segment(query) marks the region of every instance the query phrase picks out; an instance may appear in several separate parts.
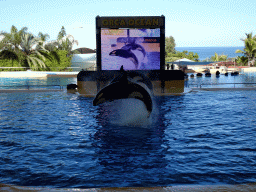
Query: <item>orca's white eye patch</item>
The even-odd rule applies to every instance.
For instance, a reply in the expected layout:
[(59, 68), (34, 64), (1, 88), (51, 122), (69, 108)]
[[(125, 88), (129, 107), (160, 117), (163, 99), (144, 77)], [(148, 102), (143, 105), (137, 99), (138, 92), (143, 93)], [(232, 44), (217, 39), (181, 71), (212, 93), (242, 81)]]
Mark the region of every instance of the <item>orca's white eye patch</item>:
[(135, 60), (133, 58), (129, 58), (131, 61), (135, 63)]
[(133, 93), (129, 94), (129, 98), (143, 98), (143, 95), (139, 92), (131, 92)]
[(116, 51), (114, 51), (109, 54), (111, 55), (116, 55)]
[(102, 97), (103, 95), (103, 93), (101, 93), (100, 92), (99, 97)]

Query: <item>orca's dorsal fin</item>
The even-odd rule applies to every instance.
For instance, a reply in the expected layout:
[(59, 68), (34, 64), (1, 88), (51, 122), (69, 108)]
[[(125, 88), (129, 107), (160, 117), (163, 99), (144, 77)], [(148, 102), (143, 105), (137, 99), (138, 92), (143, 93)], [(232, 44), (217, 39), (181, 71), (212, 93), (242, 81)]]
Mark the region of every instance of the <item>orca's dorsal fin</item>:
[(124, 72), (123, 65), (120, 67), (120, 71), (123, 72)]

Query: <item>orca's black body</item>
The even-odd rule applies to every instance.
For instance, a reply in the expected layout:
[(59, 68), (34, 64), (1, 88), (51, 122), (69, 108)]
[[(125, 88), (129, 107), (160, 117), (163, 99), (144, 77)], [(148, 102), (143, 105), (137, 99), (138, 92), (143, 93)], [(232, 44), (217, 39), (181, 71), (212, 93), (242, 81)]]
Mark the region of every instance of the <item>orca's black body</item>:
[(108, 54), (111, 56), (117, 56), (129, 59), (133, 62), (137, 70), (138, 66), (139, 63), (137, 58), (130, 50), (118, 49), (116, 50), (114, 50)]
[[(99, 91), (93, 101), (93, 105), (96, 106), (105, 102), (112, 101), (120, 99), (134, 98), (143, 101), (149, 113), (149, 115), (152, 111), (153, 106), (152, 105), (152, 101), (151, 96), (148, 90), (152, 87), (152, 85), (149, 79), (149, 83), (145, 78), (146, 77), (138, 76), (135, 75), (137, 74), (133, 73), (130, 74), (123, 70), (123, 65), (120, 70), (120, 75), (114, 78), (110, 84)], [(147, 88), (143, 87), (140, 83), (143, 83)], [(138, 77), (136, 81), (132, 80), (137, 78), (134, 77)]]
[(140, 45), (135, 43), (132, 44), (128, 44), (122, 47), (121, 49), (130, 51), (133, 50), (137, 50), (142, 52), (145, 58), (146, 54), (146, 52), (144, 48)]

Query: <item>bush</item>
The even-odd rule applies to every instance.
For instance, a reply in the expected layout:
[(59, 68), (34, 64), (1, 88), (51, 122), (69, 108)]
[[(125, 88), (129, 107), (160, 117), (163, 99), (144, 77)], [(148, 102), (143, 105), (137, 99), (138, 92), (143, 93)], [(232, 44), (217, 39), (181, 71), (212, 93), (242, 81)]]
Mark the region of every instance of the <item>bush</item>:
[(61, 50), (56, 50), (58, 51), (53, 51), (49, 53), (44, 62), (47, 68), (45, 69), (40, 69), (41, 71), (45, 70), (50, 71), (69, 71), (71, 70), (66, 68), (69, 67), (71, 67), (71, 64), (72, 56), (67, 56), (67, 51)]
[[(19, 62), (15, 60), (1, 59), (0, 62), (0, 67), (22, 67), (19, 63)], [(27, 69), (25, 68), (0, 68), (0, 71), (24, 71)]]

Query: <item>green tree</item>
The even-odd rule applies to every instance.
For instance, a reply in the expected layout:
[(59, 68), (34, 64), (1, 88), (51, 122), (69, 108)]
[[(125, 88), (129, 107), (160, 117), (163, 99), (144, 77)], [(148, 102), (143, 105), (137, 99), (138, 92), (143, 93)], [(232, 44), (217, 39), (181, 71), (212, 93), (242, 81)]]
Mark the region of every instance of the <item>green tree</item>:
[(37, 69), (40, 67), (45, 67), (44, 61), (45, 59), (44, 55), (47, 51), (39, 44), (43, 42), (37, 37), (35, 37), (31, 34), (26, 32), (28, 28), (24, 27), (19, 32), (16, 27), (12, 25), (11, 32), (9, 33), (3, 32), (0, 34), (4, 35), (3, 43), (4, 45), (2, 50), (0, 53), (0, 59), (3, 60), (14, 60), (18, 62), (20, 67), (21, 66), (28, 67), (30, 68)]
[(243, 66), (248, 65), (248, 58), (244, 56), (240, 56), (236, 57), (235, 62), (238, 64), (243, 65), (245, 65)]
[(21, 40), (22, 35), (26, 33), (28, 29), (27, 27), (24, 27), (20, 30), (18, 30), (13, 24), (10, 31), (10, 33), (6, 32), (1, 32), (0, 35), (4, 36), (4, 38), (2, 40), (3, 45), (2, 46), (3, 49), (9, 49), (9, 50), (13, 49), (17, 51), (19, 48), (20, 42), (21, 44), (22, 38)]
[(245, 33), (246, 37), (247, 38), (242, 39), (244, 38), (241, 38), (242, 41), (245, 41), (249, 39), (253, 39), (256, 38), (256, 36), (253, 37), (252, 31), (251, 33), (247, 33), (249, 34)]
[(4, 49), (5, 45), (2, 40), (1, 37), (4, 37), (0, 35), (0, 51)]
[(39, 46), (43, 46), (45, 43), (50, 37), (47, 33), (45, 34), (44, 34), (41, 32), (39, 32), (38, 34), (38, 38), (42, 41), (40, 43), (39, 41)]
[(243, 53), (245, 58), (246, 57), (247, 57), (248, 65), (249, 67), (251, 63), (253, 66), (255, 62), (256, 52), (256, 34), (254, 37), (252, 33), (248, 33), (250, 34), (246, 34), (246, 38), (244, 39), (240, 39), (245, 42), (244, 43), (245, 47), (244, 50), (239, 50), (239, 49), (234, 53)]
[(228, 56), (223, 54), (219, 55), (215, 52), (215, 55), (211, 57), (211, 60), (216, 62), (221, 61), (226, 61), (228, 57)]
[(166, 37), (165, 40), (165, 49), (166, 53), (175, 53), (175, 46), (176, 46), (174, 38), (171, 36), (170, 37)]
[[(45, 56), (42, 54), (45, 54), (41, 51), (40, 53), (40, 49), (41, 50), (48, 52), (42, 47), (43, 46), (39, 47), (41, 42), (42, 44), (42, 42), (39, 37), (34, 37), (32, 34), (29, 33), (23, 34), (22, 39), (22, 41), (20, 45), (21, 47), (21, 51), (23, 52), (24, 56), (23, 65), (24, 63), (25, 67), (33, 68), (37, 70), (40, 68), (44, 68), (46, 67), (43, 61), (45, 61)], [(35, 49), (35, 47), (37, 47), (39, 48)]]
[(73, 47), (75, 44), (78, 45), (78, 41), (74, 39), (74, 37), (72, 35), (68, 34), (68, 35), (57, 41), (57, 49), (59, 50), (63, 50), (67, 51), (67, 56), (72, 56), (74, 54), (79, 54), (80, 52), (76, 50), (73, 50)]
[(66, 36), (66, 31), (63, 25), (61, 29), (61, 30), (58, 35), (57, 40), (59, 40)]
[(199, 57), (197, 53), (189, 52), (186, 50), (182, 51), (184, 52), (176, 51), (173, 53), (167, 53), (165, 61), (166, 60), (168, 62), (172, 62), (176, 60), (183, 59), (181, 58), (186, 58), (191, 60), (193, 61), (197, 61), (197, 62), (199, 61)]
[(47, 70), (56, 71), (62, 71), (68, 69), (66, 68), (71, 66), (71, 63), (72, 57), (67, 57), (67, 51), (63, 50), (55, 50), (57, 51), (53, 51), (48, 54), (49, 56), (50, 57), (46, 57), (45, 64), (47, 68)]

